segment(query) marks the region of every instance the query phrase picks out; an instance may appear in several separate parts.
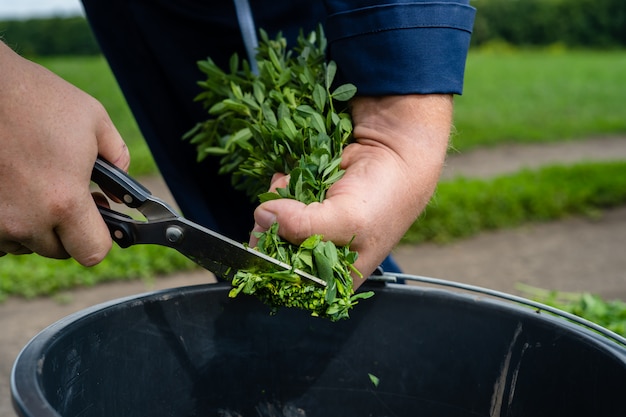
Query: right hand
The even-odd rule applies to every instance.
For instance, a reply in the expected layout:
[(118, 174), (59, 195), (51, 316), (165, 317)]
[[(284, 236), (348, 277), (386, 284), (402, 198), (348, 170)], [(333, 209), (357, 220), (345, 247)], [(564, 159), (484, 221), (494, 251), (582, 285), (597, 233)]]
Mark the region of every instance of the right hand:
[(126, 171), (130, 162), (128, 149), (101, 104), (95, 99), (44, 68), (19, 56), (0, 41), (0, 150), (0, 255), (36, 253), (49, 258), (72, 258), (86, 266), (95, 265), (105, 257), (112, 245), (109, 231), (98, 211), (90, 192), (90, 176), (98, 154)]

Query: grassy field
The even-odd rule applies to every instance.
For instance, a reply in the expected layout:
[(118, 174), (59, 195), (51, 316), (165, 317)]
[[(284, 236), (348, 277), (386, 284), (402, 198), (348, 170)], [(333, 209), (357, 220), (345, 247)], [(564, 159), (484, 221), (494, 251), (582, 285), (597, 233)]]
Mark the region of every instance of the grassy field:
[[(481, 146), (492, 146), (506, 142), (543, 142), (582, 139), (586, 137), (626, 133), (626, 108), (623, 104), (626, 81), (626, 51), (601, 52), (585, 51), (507, 51), (502, 52), (476, 51), (471, 53), (468, 60), (465, 94), (456, 98), (454, 149), (462, 151)], [(559, 172), (526, 173), (488, 182), (461, 180), (442, 184), (437, 193), (437, 200), (415, 229), (407, 235), (407, 242), (442, 241), (460, 237), (458, 230), (471, 230), (475, 234), (487, 228), (510, 227), (528, 221), (588, 212), (608, 206), (626, 203), (626, 197), (617, 191), (624, 190), (623, 177), (623, 165), (600, 165), (582, 166)], [(152, 277), (158, 274), (191, 267), (191, 263), (173, 251), (164, 248), (140, 246), (123, 250), (116, 247), (102, 264), (90, 269), (80, 267), (73, 261), (54, 261), (35, 256), (21, 257), (6, 256), (0, 260), (0, 298), (9, 295), (33, 296), (49, 294), (78, 285), (92, 285), (100, 281)], [(100, 57), (44, 59), (40, 63), (91, 94), (102, 102), (128, 144), (133, 158), (131, 173), (137, 175), (155, 172), (155, 167), (145, 143), (104, 60)], [(543, 196), (550, 194), (559, 189), (566, 206), (552, 207)], [(609, 202), (597, 200), (595, 194), (610, 195), (613, 199)], [(548, 211), (548, 217), (540, 217)]]
[[(626, 132), (626, 107), (623, 103), (626, 80), (626, 51), (597, 52), (593, 51), (507, 50), (498, 52), (486, 51), (472, 51), (468, 58), (464, 96), (456, 97), (455, 120), (456, 134), (453, 140), (454, 148), (461, 151), (480, 146), (491, 146), (504, 142), (544, 142), (586, 138), (590, 136), (617, 134)], [(39, 62), (99, 99), (108, 110), (112, 119), (129, 145), (133, 156), (132, 174), (152, 172), (154, 168), (149, 152), (106, 63), (102, 57), (74, 58), (45, 58)]]
[(455, 123), (458, 132), (453, 144), (459, 151), (482, 145), (493, 145), (507, 141), (522, 142), (542, 142), (584, 138), (591, 136), (616, 134), (626, 132), (626, 106), (624, 106), (626, 78), (626, 51), (601, 52), (591, 51), (545, 51), (513, 50), (506, 52), (472, 52), (468, 57), (464, 95), (456, 99)]

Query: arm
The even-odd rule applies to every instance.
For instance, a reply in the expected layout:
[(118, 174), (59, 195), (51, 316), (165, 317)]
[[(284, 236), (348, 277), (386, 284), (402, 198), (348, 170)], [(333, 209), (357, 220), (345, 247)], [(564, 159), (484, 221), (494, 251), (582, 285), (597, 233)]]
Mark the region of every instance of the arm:
[(83, 265), (97, 264), (110, 249), (111, 243), (109, 232), (98, 212), (90, 193), (90, 177), (94, 161), (99, 153), (125, 170), (129, 163), (128, 150), (104, 109), (96, 100), (42, 67), (19, 56), (0, 41), (0, 156), (0, 256), (10, 253), (21, 254), (34, 252), (47, 257), (60, 258), (73, 257)]

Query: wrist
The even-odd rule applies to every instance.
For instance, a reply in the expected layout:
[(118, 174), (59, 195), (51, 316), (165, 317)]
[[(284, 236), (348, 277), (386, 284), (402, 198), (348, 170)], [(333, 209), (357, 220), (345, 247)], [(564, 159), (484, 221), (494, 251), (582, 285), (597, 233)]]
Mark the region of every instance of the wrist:
[(385, 147), (396, 154), (408, 164), (421, 163), (431, 163), (436, 166), (443, 164), (447, 150), (452, 123), (453, 105), (452, 95), (432, 94), (434, 95), (401, 95), (374, 97), (356, 97), (352, 103), (352, 114), (354, 125), (354, 135), (355, 141), (362, 144)]

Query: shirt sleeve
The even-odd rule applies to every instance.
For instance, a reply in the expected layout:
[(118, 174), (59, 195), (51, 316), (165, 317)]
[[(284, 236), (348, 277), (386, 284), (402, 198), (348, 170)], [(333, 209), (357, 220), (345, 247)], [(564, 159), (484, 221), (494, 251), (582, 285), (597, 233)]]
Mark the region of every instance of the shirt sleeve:
[(360, 95), (419, 94), (444, 93), (462, 94), (466, 59), (476, 10), (469, 5), (469, 0), (396, 2), (389, 0), (385, 3), (363, 0), (326, 0), (326, 6), (329, 14), (325, 25), (325, 29), (329, 44), (328, 50), (329, 56), (338, 66), (337, 83), (352, 82)]

